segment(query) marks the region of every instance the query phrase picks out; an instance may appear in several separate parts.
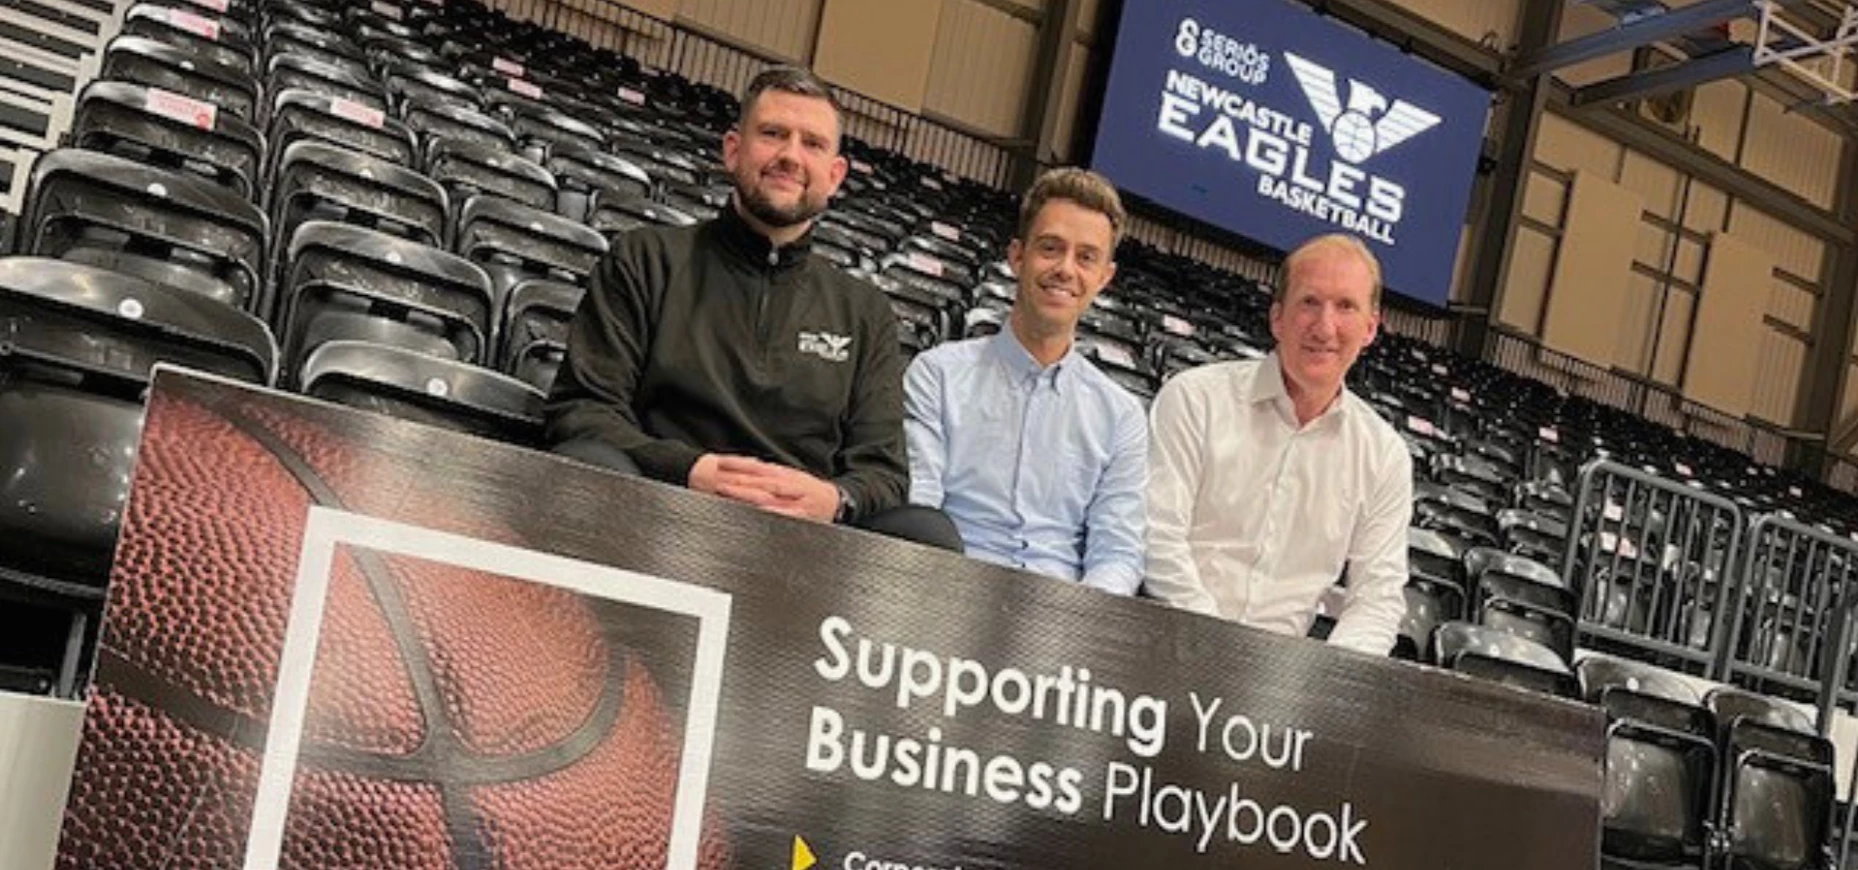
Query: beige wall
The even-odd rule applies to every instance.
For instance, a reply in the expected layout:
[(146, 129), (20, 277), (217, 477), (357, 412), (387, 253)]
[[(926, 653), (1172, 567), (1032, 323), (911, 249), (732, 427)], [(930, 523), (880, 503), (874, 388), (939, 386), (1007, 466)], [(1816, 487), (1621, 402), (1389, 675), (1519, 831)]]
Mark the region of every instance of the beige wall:
[(804, 61), (810, 54), (816, 36), (814, 28), (819, 16), (821, 0), (681, 0), (676, 15), (677, 19), (716, 34), (739, 40), (789, 61)]
[(1761, 316), (1767, 302), (1767, 286), (1773, 267), (1771, 255), (1760, 248), (1723, 232), (1713, 236), (1696, 317), (1696, 333), (1707, 338), (1692, 343), (1683, 380), (1683, 393), (1692, 400), (1738, 417), (1751, 411), (1757, 374), (1757, 359), (1762, 351), (1763, 332)]
[[(1607, 178), (1640, 198), (1641, 214), (1619, 230), (1632, 238), (1632, 256), (1621, 274), (1606, 279), (1621, 290), (1618, 331), (1610, 351), (1587, 357), (1592, 362), (1615, 365), (1695, 395), (1715, 395), (1712, 387), (1695, 385), (1685, 372), (1696, 351), (1726, 340), (1730, 332), (1723, 319), (1699, 309), (1709, 235), (1724, 233), (1761, 254), (1771, 269), (1750, 291), (1752, 308), (1733, 307), (1723, 316), (1743, 323), (1750, 331), (1733, 333), (1749, 349), (1748, 369), (1754, 376), (1745, 410), (1758, 418), (1782, 425), (1792, 425), (1804, 363), (1809, 354), (1826, 247), (1818, 238), (1552, 112), (1545, 116), (1535, 156), (1537, 165), (1525, 189), (1524, 214), (1538, 225), (1521, 227), (1497, 313), (1501, 323), (1540, 337), (1545, 326), (1541, 313), (1551, 305), (1569, 222), (1566, 177), (1577, 173)], [(1824, 144), (1809, 130), (1782, 127), (1798, 139), (1802, 161), (1815, 164), (1768, 177), (1831, 195), (1818, 178), (1836, 166), (1837, 152), (1823, 154)], [(1724, 83), (1744, 93), (1738, 98), (1723, 92), (1699, 99), (1698, 112), (1740, 112), (1749, 96), (1739, 83)], [(1780, 149), (1779, 134), (1751, 132), (1744, 142), (1738, 133), (1726, 146), (1728, 156), (1751, 158), (1757, 138), (1775, 143), (1760, 147)]]
[(1628, 283), (1634, 243), (1632, 229), (1643, 202), (1638, 195), (1595, 172), (1577, 171), (1567, 198), (1567, 217), (1555, 259), (1554, 276), (1550, 282), (1541, 335), (1544, 344), (1555, 351), (1605, 365), (1616, 361), (1621, 315), (1628, 302)]
[(943, 0), (942, 17), (935, 36), (925, 107), (930, 114), (949, 118), (998, 136), (1017, 136), (1034, 70), (1038, 46), (1036, 25), (976, 0)]
[(933, 44), (921, 35), (936, 32), (942, 13), (943, 0), (826, 0), (814, 67), (823, 76), (850, 89), (906, 109), (919, 110), (923, 104), (930, 73)]

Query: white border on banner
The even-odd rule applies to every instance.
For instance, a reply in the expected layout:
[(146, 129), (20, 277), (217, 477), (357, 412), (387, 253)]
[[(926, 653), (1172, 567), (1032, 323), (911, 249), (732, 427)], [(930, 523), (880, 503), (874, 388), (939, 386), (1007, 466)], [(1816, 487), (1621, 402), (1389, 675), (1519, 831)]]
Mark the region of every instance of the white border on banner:
[(698, 636), (665, 870), (696, 870), (715, 732), (732, 597), (710, 588), (328, 508), (312, 506), (306, 525), (243, 867), (247, 870), (277, 870), (336, 547), (342, 544), (502, 575), (606, 599), (694, 617), (698, 620)]

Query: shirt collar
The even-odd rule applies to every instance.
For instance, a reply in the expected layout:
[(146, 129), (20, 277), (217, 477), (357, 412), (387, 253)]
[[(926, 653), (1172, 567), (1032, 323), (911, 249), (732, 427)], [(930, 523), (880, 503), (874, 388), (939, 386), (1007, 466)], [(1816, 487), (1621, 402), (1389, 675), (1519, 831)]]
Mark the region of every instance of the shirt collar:
[(1075, 340), (1060, 359), (1050, 366), (1042, 366), (1020, 342), (1009, 323), (997, 333), (989, 338), (991, 352), (1016, 383), (1037, 377), (1049, 375), (1048, 380), (1056, 389), (1076, 369), (1081, 361)]
[(726, 249), (758, 268), (790, 269), (804, 263), (810, 251), (813, 230), (812, 226), (800, 237), (790, 244), (776, 248), (770, 240), (748, 224), (739, 212), (737, 203), (733, 199), (721, 209), (713, 223)]
[[(1295, 407), (1286, 387), (1280, 357), (1276, 351), (1272, 351), (1259, 364), (1254, 371), (1246, 392), (1246, 400), (1253, 405), (1269, 402), (1273, 404), (1283, 418), (1297, 429)], [(1339, 425), (1348, 412), (1347, 389), (1345, 384), (1335, 398), (1319, 417), (1312, 421), (1312, 425), (1322, 424), (1333, 417)]]

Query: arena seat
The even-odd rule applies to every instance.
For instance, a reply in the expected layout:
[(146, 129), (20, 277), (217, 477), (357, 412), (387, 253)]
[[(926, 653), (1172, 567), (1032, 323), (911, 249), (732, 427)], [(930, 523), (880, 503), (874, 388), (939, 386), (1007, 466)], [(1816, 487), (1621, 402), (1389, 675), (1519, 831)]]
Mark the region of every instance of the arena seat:
[[(94, 267), (32, 257), (0, 257), (0, 379), (0, 466), (10, 470), (0, 477), (0, 599), (63, 615), (68, 629), (59, 643), (26, 657), (25, 668), (55, 674), (47, 687), (71, 697), (79, 686), (80, 662), (88, 656), (85, 637), (100, 605), (141, 431), (143, 396), (154, 364), (170, 363), (263, 385), (274, 381), (277, 348), (264, 324), (232, 307), (207, 298)], [(0, 627), (28, 614), (0, 608)]]
[(399, 348), (365, 342), (335, 340), (319, 345), (304, 363), (299, 377), (306, 395), (407, 420), (521, 444), (534, 444), (540, 434), (544, 394), (533, 386), (483, 368)]
[(204, 114), (199, 110), (210, 104), (174, 99), (172, 95), (130, 82), (99, 80), (87, 86), (80, 97), (70, 136), (71, 144), (79, 148), (109, 153), (155, 167), (192, 173), (232, 190), (247, 199), (255, 199), (265, 150), (259, 130), (230, 113), (219, 113), (216, 107)]
[(403, 166), (417, 166), (417, 151), (412, 131), (379, 108), (304, 88), (293, 88), (275, 94), (272, 100), (270, 118), (266, 136), (269, 149), (268, 166), (278, 166), (283, 151), (293, 143), (307, 139), (317, 139)]
[(1720, 762), (1716, 749), (1713, 717), (1703, 709), (1697, 692), (1688, 684), (1666, 672), (1634, 662), (1600, 656), (1588, 656), (1575, 667), (1584, 699), (1603, 707), (1608, 718), (1603, 847), (1603, 865), (1633, 867), (1703, 867), (1713, 829), (1717, 770)]
[(1450, 622), (1441, 625), (1434, 631), (1432, 639), (1432, 660), (1446, 668), (1512, 686), (1562, 697), (1576, 697), (1578, 689), (1572, 671), (1563, 659), (1552, 650), (1535, 641), (1505, 631), (1463, 622)]
[(264, 215), (242, 196), (197, 177), (155, 168), (113, 155), (75, 149), (61, 149), (41, 156), (34, 166), (27, 207), (21, 223), (21, 251), (60, 258), (79, 248), (98, 248), (166, 260), (225, 283), (242, 306), (249, 303), (262, 285), (268, 223)]
[(318, 344), (335, 339), (366, 340), (471, 363), (488, 363), (491, 346), (492, 289), (488, 276), (478, 266), (445, 251), (359, 227), (314, 220), (299, 227), (291, 240), (278, 318), (286, 383), (302, 384), (304, 362)]
[(222, 110), (252, 124), (259, 116), (259, 84), (247, 69), (222, 65), (189, 49), (148, 38), (125, 36), (113, 40), (106, 49), (100, 75), (104, 79), (132, 82), (181, 94), (187, 97), (216, 105)]
[(427, 143), (424, 163), (427, 173), (447, 189), (456, 208), (473, 195), (481, 193), (504, 197), (527, 206), (545, 211), (554, 210), (557, 185), (553, 176), (541, 166), (503, 150), (461, 140), (440, 138)]
[(1831, 859), (1827, 845), (1834, 801), (1833, 746), (1816, 732), (1808, 716), (1780, 701), (1725, 687), (1708, 693), (1703, 702), (1716, 719), (1718, 753), (1723, 762), (1719, 787), (1719, 828), (1726, 837), (1721, 850), (1726, 868), (1827, 868)]
[(443, 247), (446, 241), (450, 207), (446, 192), (437, 182), (406, 167), (321, 141), (308, 139), (287, 146), (276, 166), (270, 196), (274, 234), (272, 260), (281, 276), (284, 264), (284, 249), (300, 225), (313, 220), (327, 220), (372, 229), (432, 247)]

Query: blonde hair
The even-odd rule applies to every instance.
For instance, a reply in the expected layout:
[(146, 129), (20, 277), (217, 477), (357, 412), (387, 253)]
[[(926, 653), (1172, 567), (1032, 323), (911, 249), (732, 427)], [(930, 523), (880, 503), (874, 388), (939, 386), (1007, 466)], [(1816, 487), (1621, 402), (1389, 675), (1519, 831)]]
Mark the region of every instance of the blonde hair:
[(1069, 201), (1085, 209), (1102, 213), (1108, 218), (1112, 231), (1111, 256), (1122, 239), (1127, 221), (1127, 214), (1114, 185), (1105, 177), (1095, 172), (1075, 167), (1062, 167), (1046, 171), (1030, 187), (1022, 199), (1016, 237), (1026, 241), (1035, 219), (1046, 203), (1055, 199)]
[(1289, 288), (1290, 279), (1298, 265), (1310, 258), (1326, 252), (1343, 253), (1356, 257), (1366, 265), (1372, 282), (1371, 306), (1375, 309), (1380, 308), (1382, 293), (1382, 273), (1380, 263), (1370, 248), (1356, 236), (1343, 233), (1332, 233), (1312, 238), (1298, 247), (1284, 260), (1279, 280), (1273, 294), (1273, 303), (1283, 303)]

